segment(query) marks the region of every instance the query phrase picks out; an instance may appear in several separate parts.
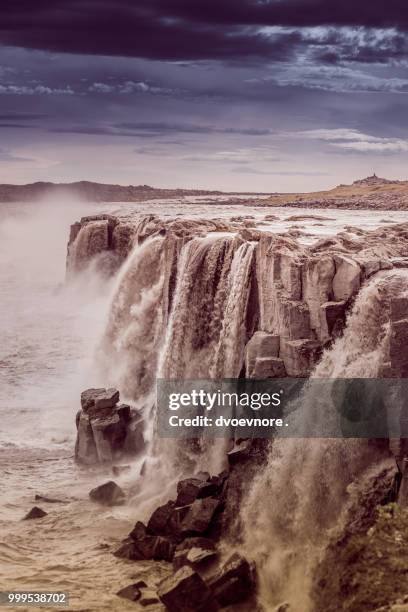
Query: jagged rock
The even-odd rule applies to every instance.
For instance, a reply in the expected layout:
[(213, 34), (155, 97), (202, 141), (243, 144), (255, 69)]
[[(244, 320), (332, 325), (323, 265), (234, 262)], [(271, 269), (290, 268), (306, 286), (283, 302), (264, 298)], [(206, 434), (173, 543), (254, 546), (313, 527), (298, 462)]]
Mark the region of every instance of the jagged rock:
[(159, 584), (158, 591), (158, 596), (170, 612), (212, 612), (218, 610), (218, 606), (215, 601), (210, 590), (200, 576), (192, 568), (185, 566), (169, 577), (165, 579)]
[(136, 226), (132, 223), (121, 222), (114, 227), (112, 237), (112, 247), (118, 259), (118, 263), (124, 261), (130, 252), (134, 243), (136, 232)]
[(289, 338), (293, 340), (308, 338), (311, 336), (310, 317), (309, 307), (303, 302), (299, 302), (288, 300), (282, 297), (277, 301), (276, 306), (277, 323), (281, 337), (281, 342), (283, 337)]
[(220, 505), (219, 499), (209, 498), (204, 499), (197, 499), (189, 508), (181, 524), (181, 533), (185, 536), (204, 534), (209, 527), (216, 512)]
[(347, 300), (357, 293), (360, 287), (361, 281), (361, 267), (352, 259), (343, 255), (335, 255), (334, 257), (336, 265), (336, 273), (333, 279), (333, 289), (334, 299), (337, 301)]
[(102, 418), (94, 417), (91, 421), (91, 425), (99, 462), (104, 463), (112, 462), (124, 447), (127, 431), (126, 422), (122, 419), (118, 413)]
[(96, 487), (90, 491), (89, 495), (92, 501), (97, 502), (101, 504), (110, 506), (123, 504), (125, 500), (125, 495), (122, 489), (113, 481), (109, 481), (105, 483)]
[(77, 272), (83, 269), (87, 266), (91, 259), (109, 249), (109, 222), (105, 220), (89, 221), (82, 219), (79, 231), (73, 230), (72, 235), (75, 235), (75, 241), (69, 246), (70, 264), (70, 268), (73, 272)]
[(256, 331), (247, 344), (245, 350), (246, 354), (245, 358), (246, 364), (246, 374), (247, 378), (253, 377), (253, 372), (255, 365), (256, 358), (263, 357), (278, 357), (279, 351), (280, 339), (278, 335), (260, 331)]
[(256, 379), (283, 378), (287, 376), (284, 362), (281, 358), (275, 357), (258, 357), (255, 361), (255, 365), (253, 370), (252, 377)]
[(173, 559), (173, 568), (177, 570), (184, 565), (188, 565), (193, 568), (207, 564), (218, 556), (214, 543), (210, 538), (196, 537), (192, 537), (185, 540), (180, 544), (176, 548)]
[(287, 373), (289, 376), (298, 377), (305, 377), (309, 376), (321, 353), (321, 346), (319, 342), (307, 339), (291, 340), (281, 339), (281, 356), (284, 362)]
[(218, 574), (211, 579), (208, 583), (216, 599), (221, 606), (226, 606), (238, 603), (252, 596), (255, 590), (255, 572), (254, 567), (245, 559), (235, 552), (223, 566)]
[(196, 499), (201, 498), (210, 497), (217, 494), (218, 488), (215, 483), (206, 481), (195, 477), (181, 480), (177, 486), (177, 493), (176, 506), (184, 506), (193, 503)]
[(120, 545), (112, 554), (116, 557), (134, 561), (144, 560), (144, 557), (139, 550), (135, 544), (135, 542), (130, 538), (126, 538)]
[(82, 410), (76, 416), (77, 430), (77, 438), (75, 448), (75, 458), (78, 463), (90, 465), (97, 463), (108, 463), (121, 459), (125, 454), (134, 455), (140, 452), (144, 446), (143, 421), (139, 413), (126, 404), (118, 404), (119, 398), (119, 391), (113, 388), (109, 389), (98, 388), (85, 390), (81, 395)]
[(165, 504), (159, 507), (154, 511), (149, 520), (147, 526), (147, 531), (152, 534), (157, 535), (163, 535), (167, 534), (167, 527), (171, 516), (175, 507), (175, 501), (170, 501)]
[(167, 525), (167, 531), (169, 535), (174, 541), (179, 542), (186, 536), (183, 533), (183, 526), (182, 528), (183, 521), (190, 509), (191, 505), (187, 505), (185, 506), (181, 506), (174, 509), (171, 514), (169, 521)]
[(116, 594), (118, 596), (122, 598), (124, 598), (134, 602), (139, 600), (141, 596), (141, 591), (139, 587), (137, 585), (140, 583), (136, 583), (127, 586), (119, 590)]
[(145, 534), (137, 538), (132, 537), (133, 531), (129, 537), (125, 539), (113, 554), (119, 558), (123, 558), (134, 561), (145, 560), (162, 560), (171, 562), (174, 555), (175, 545), (168, 539), (164, 537)]
[(87, 465), (91, 465), (98, 462), (98, 455), (97, 451), (90, 419), (88, 415), (81, 411), (77, 420), (77, 435), (75, 447), (75, 458), (77, 462)]
[(48, 513), (43, 510), (39, 507), (35, 506), (24, 516), (23, 520), (28, 520), (41, 518), (47, 515)]
[(119, 400), (119, 390), (112, 388), (108, 389), (102, 388), (90, 388), (81, 393), (81, 406), (83, 411), (90, 415), (96, 413), (99, 417), (104, 409), (114, 408)]
[(289, 298), (296, 301), (301, 299), (302, 295), (302, 269), (303, 265), (296, 256), (290, 255), (282, 254), (280, 264), (280, 278), (284, 288)]
[(319, 339), (326, 339), (326, 327), (321, 331), (321, 315), (320, 311), (321, 305), (331, 300), (333, 296), (332, 283), (335, 272), (335, 266), (333, 258), (328, 255), (323, 255), (308, 260), (303, 269), (302, 286), (302, 299), (308, 304), (310, 315), (310, 323), (311, 327), (315, 332)]

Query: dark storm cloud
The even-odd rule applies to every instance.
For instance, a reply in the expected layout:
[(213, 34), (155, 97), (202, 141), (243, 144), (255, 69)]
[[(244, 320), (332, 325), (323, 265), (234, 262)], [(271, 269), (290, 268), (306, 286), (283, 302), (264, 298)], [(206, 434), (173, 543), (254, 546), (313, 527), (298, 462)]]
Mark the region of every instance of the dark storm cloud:
[[(148, 0), (136, 2), (132, 0), (36, 0), (3, 0), (0, 27), (0, 43), (50, 51), (84, 54), (111, 55), (170, 60), (183, 60), (259, 58), (281, 61), (289, 59), (303, 46), (310, 44), (321, 46), (320, 57), (322, 61), (332, 62), (338, 54), (330, 46), (340, 47), (339, 53), (347, 58), (354, 55), (358, 61), (373, 61), (385, 55), (396, 57), (406, 56), (405, 38), (398, 33), (390, 34), (390, 42), (385, 46), (363, 41), (355, 47), (342, 40), (341, 34), (332, 33), (326, 43), (309, 34), (305, 39), (301, 28), (317, 26), (359, 26), (367, 28), (396, 28), (401, 31), (408, 29), (408, 13), (405, 0), (390, 0), (385, 9), (383, 0), (373, 0), (357, 3), (351, 0), (332, 2), (325, 0), (191, 0)], [(267, 33), (262, 29), (268, 26), (283, 26), (287, 29)]]
[(272, 57), (276, 59), (287, 59), (301, 36), (296, 32), (286, 32), (272, 40), (258, 32), (256, 28), (231, 25), (226, 30), (223, 24), (207, 24), (198, 20), (174, 16), (173, 7), (162, 5), (154, 0), (143, 3), (123, 0), (108, 2), (101, 0), (73, 0), (69, 3), (59, 0), (39, 0), (35, 2), (7, 0), (2, 4), (2, 18), (0, 26), (0, 44), (18, 46), (57, 52), (104, 55), (112, 55), (172, 60), (188, 59), (221, 59), (245, 57)]

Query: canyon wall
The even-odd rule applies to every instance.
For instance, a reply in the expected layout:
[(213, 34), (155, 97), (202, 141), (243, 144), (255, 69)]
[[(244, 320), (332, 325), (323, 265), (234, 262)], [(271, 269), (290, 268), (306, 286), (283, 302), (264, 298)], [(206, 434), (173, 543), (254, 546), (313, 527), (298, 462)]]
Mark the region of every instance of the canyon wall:
[[(157, 284), (157, 273), (161, 278), (161, 285), (151, 307), (160, 312), (160, 323), (156, 323), (156, 353), (161, 352), (161, 375), (169, 377), (237, 377), (245, 372), (248, 377), (263, 378), (289, 376), (308, 377), (326, 346), (340, 335), (344, 327), (346, 314), (363, 284), (374, 275), (407, 265), (404, 259), (408, 256), (408, 225), (402, 224), (361, 234), (357, 239), (346, 231), (307, 247), (287, 235), (279, 235), (248, 228), (245, 220), (163, 220), (153, 214), (124, 219), (101, 215), (96, 217), (87, 217), (72, 226), (68, 247), (67, 270), (69, 276), (92, 263), (109, 275), (116, 271), (132, 252), (126, 268), (127, 278), (122, 278), (121, 296), (127, 292), (127, 310), (136, 301), (141, 302), (140, 287), (145, 291)], [(392, 306), (393, 318), (399, 317), (398, 336), (405, 328), (408, 306), (401, 299)], [(386, 375), (398, 375), (401, 346), (393, 342)], [(138, 287), (129, 280), (138, 267), (146, 277)], [(159, 239), (160, 246), (141, 248), (145, 241)], [(133, 322), (144, 315), (143, 308), (129, 315)], [(153, 248), (160, 251), (160, 260), (153, 260), (150, 252)], [(125, 315), (116, 311), (116, 318)]]
[[(68, 276), (94, 264), (105, 275), (119, 270), (98, 361), (106, 385), (118, 387), (123, 395), (142, 410), (153, 431), (155, 378), (234, 378), (246, 376), (263, 379), (280, 377), (352, 378), (405, 377), (407, 372), (408, 302), (408, 223), (369, 232), (343, 232), (306, 247), (290, 236), (259, 231), (244, 220), (166, 220), (150, 215), (124, 219), (107, 217), (86, 218), (73, 226), (68, 247)], [(336, 439), (276, 438), (270, 447), (263, 441), (232, 443), (228, 440), (196, 441), (181, 444), (176, 440), (156, 440), (152, 434), (149, 454), (154, 458), (154, 477), (147, 466), (144, 477), (150, 494), (155, 480), (159, 504), (169, 500), (176, 479), (207, 470), (212, 475), (228, 467), (223, 495), (221, 531), (227, 546), (238, 547), (256, 563), (258, 575), (258, 601), (269, 611), (286, 601), (284, 610), (309, 610), (319, 598), (313, 591), (313, 571), (322, 558), (320, 573), (325, 573), (324, 561), (334, 527), (340, 535), (347, 530), (356, 496), (375, 480), (388, 494), (395, 471), (390, 449), (399, 462), (407, 455), (403, 440), (380, 441)], [(299, 412), (300, 419), (329, 419), (334, 406), (327, 394), (321, 397), (305, 392)], [(371, 512), (379, 500), (367, 492), (367, 504)], [(343, 594), (330, 590), (337, 604)]]

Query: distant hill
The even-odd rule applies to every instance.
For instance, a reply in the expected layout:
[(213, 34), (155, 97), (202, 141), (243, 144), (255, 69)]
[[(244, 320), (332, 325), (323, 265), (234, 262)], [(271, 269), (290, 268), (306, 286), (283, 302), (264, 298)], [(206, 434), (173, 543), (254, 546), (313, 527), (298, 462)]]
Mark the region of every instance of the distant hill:
[(0, 202), (11, 202), (36, 201), (56, 197), (60, 198), (67, 197), (72, 197), (81, 201), (102, 202), (135, 202), (153, 199), (170, 198), (199, 195), (221, 195), (222, 192), (216, 191), (177, 189), (158, 189), (147, 185), (125, 186), (84, 181), (68, 183), (39, 182), (23, 185), (0, 184)]
[(408, 181), (390, 180), (378, 177), (375, 175), (354, 181), (351, 185), (340, 185), (331, 190), (307, 193), (277, 194), (263, 201), (267, 206), (291, 206), (313, 208), (363, 209), (384, 210), (408, 210)]

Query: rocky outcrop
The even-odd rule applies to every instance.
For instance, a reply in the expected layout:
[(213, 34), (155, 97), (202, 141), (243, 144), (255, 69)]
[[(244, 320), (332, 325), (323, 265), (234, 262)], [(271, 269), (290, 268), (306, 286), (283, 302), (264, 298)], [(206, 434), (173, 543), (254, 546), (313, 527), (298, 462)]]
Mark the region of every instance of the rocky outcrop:
[(112, 274), (126, 257), (130, 250), (134, 230), (134, 226), (128, 226), (124, 223), (120, 225), (118, 220), (115, 216), (102, 214), (84, 217), (78, 222), (74, 223), (71, 227), (67, 251), (67, 277), (69, 278), (84, 270), (91, 262), (95, 262), (98, 270), (108, 275)]
[(122, 505), (125, 500), (125, 495), (122, 489), (113, 481), (109, 481), (105, 483), (96, 487), (90, 491), (89, 495), (91, 500), (96, 502), (102, 505), (111, 506), (118, 505)]
[[(171, 500), (154, 510), (146, 525), (139, 521), (113, 555), (132, 561), (149, 560), (172, 562), (173, 570), (158, 586), (156, 594), (169, 611), (183, 611), (217, 610), (226, 606), (244, 603), (249, 605), (242, 610), (253, 610), (253, 599), (256, 589), (256, 575), (254, 566), (241, 556), (236, 553), (220, 563), (221, 553), (218, 546), (222, 517), (229, 503), (226, 494), (230, 474), (226, 471), (217, 476), (212, 477), (207, 473), (199, 473), (178, 483), (176, 500)], [(138, 585), (130, 585), (120, 596), (132, 598), (138, 597)], [(229, 513), (236, 513), (238, 509), (234, 506), (229, 509)], [(236, 498), (230, 497), (232, 504), (236, 504)]]
[(213, 596), (211, 591), (198, 573), (189, 567), (184, 566), (174, 574), (162, 581), (159, 586), (158, 591), (159, 598), (170, 612), (187, 612), (191, 611), (210, 612), (218, 611), (219, 607)]
[(37, 506), (35, 506), (24, 516), (23, 520), (28, 520), (42, 518), (48, 514), (48, 513), (44, 511), (44, 510)]
[(405, 541), (408, 530), (407, 514), (390, 501), (395, 502), (395, 465), (391, 460), (387, 460), (371, 472), (370, 476), (358, 484), (356, 496), (348, 509), (340, 534), (335, 534), (316, 570), (313, 591), (313, 609), (317, 612), (336, 612), (340, 609), (349, 612), (371, 612), (378, 608), (388, 610), (393, 608), (383, 605), (394, 601), (406, 593), (405, 566)]
[(144, 449), (144, 438), (143, 433), (144, 427), (143, 420), (140, 414), (128, 405), (119, 403), (119, 392), (115, 389), (101, 389), (88, 389), (81, 394), (81, 409), (77, 414), (76, 420), (77, 428), (77, 436), (75, 448), (75, 458), (78, 463), (88, 465), (109, 463), (120, 460), (126, 456), (136, 455)]

